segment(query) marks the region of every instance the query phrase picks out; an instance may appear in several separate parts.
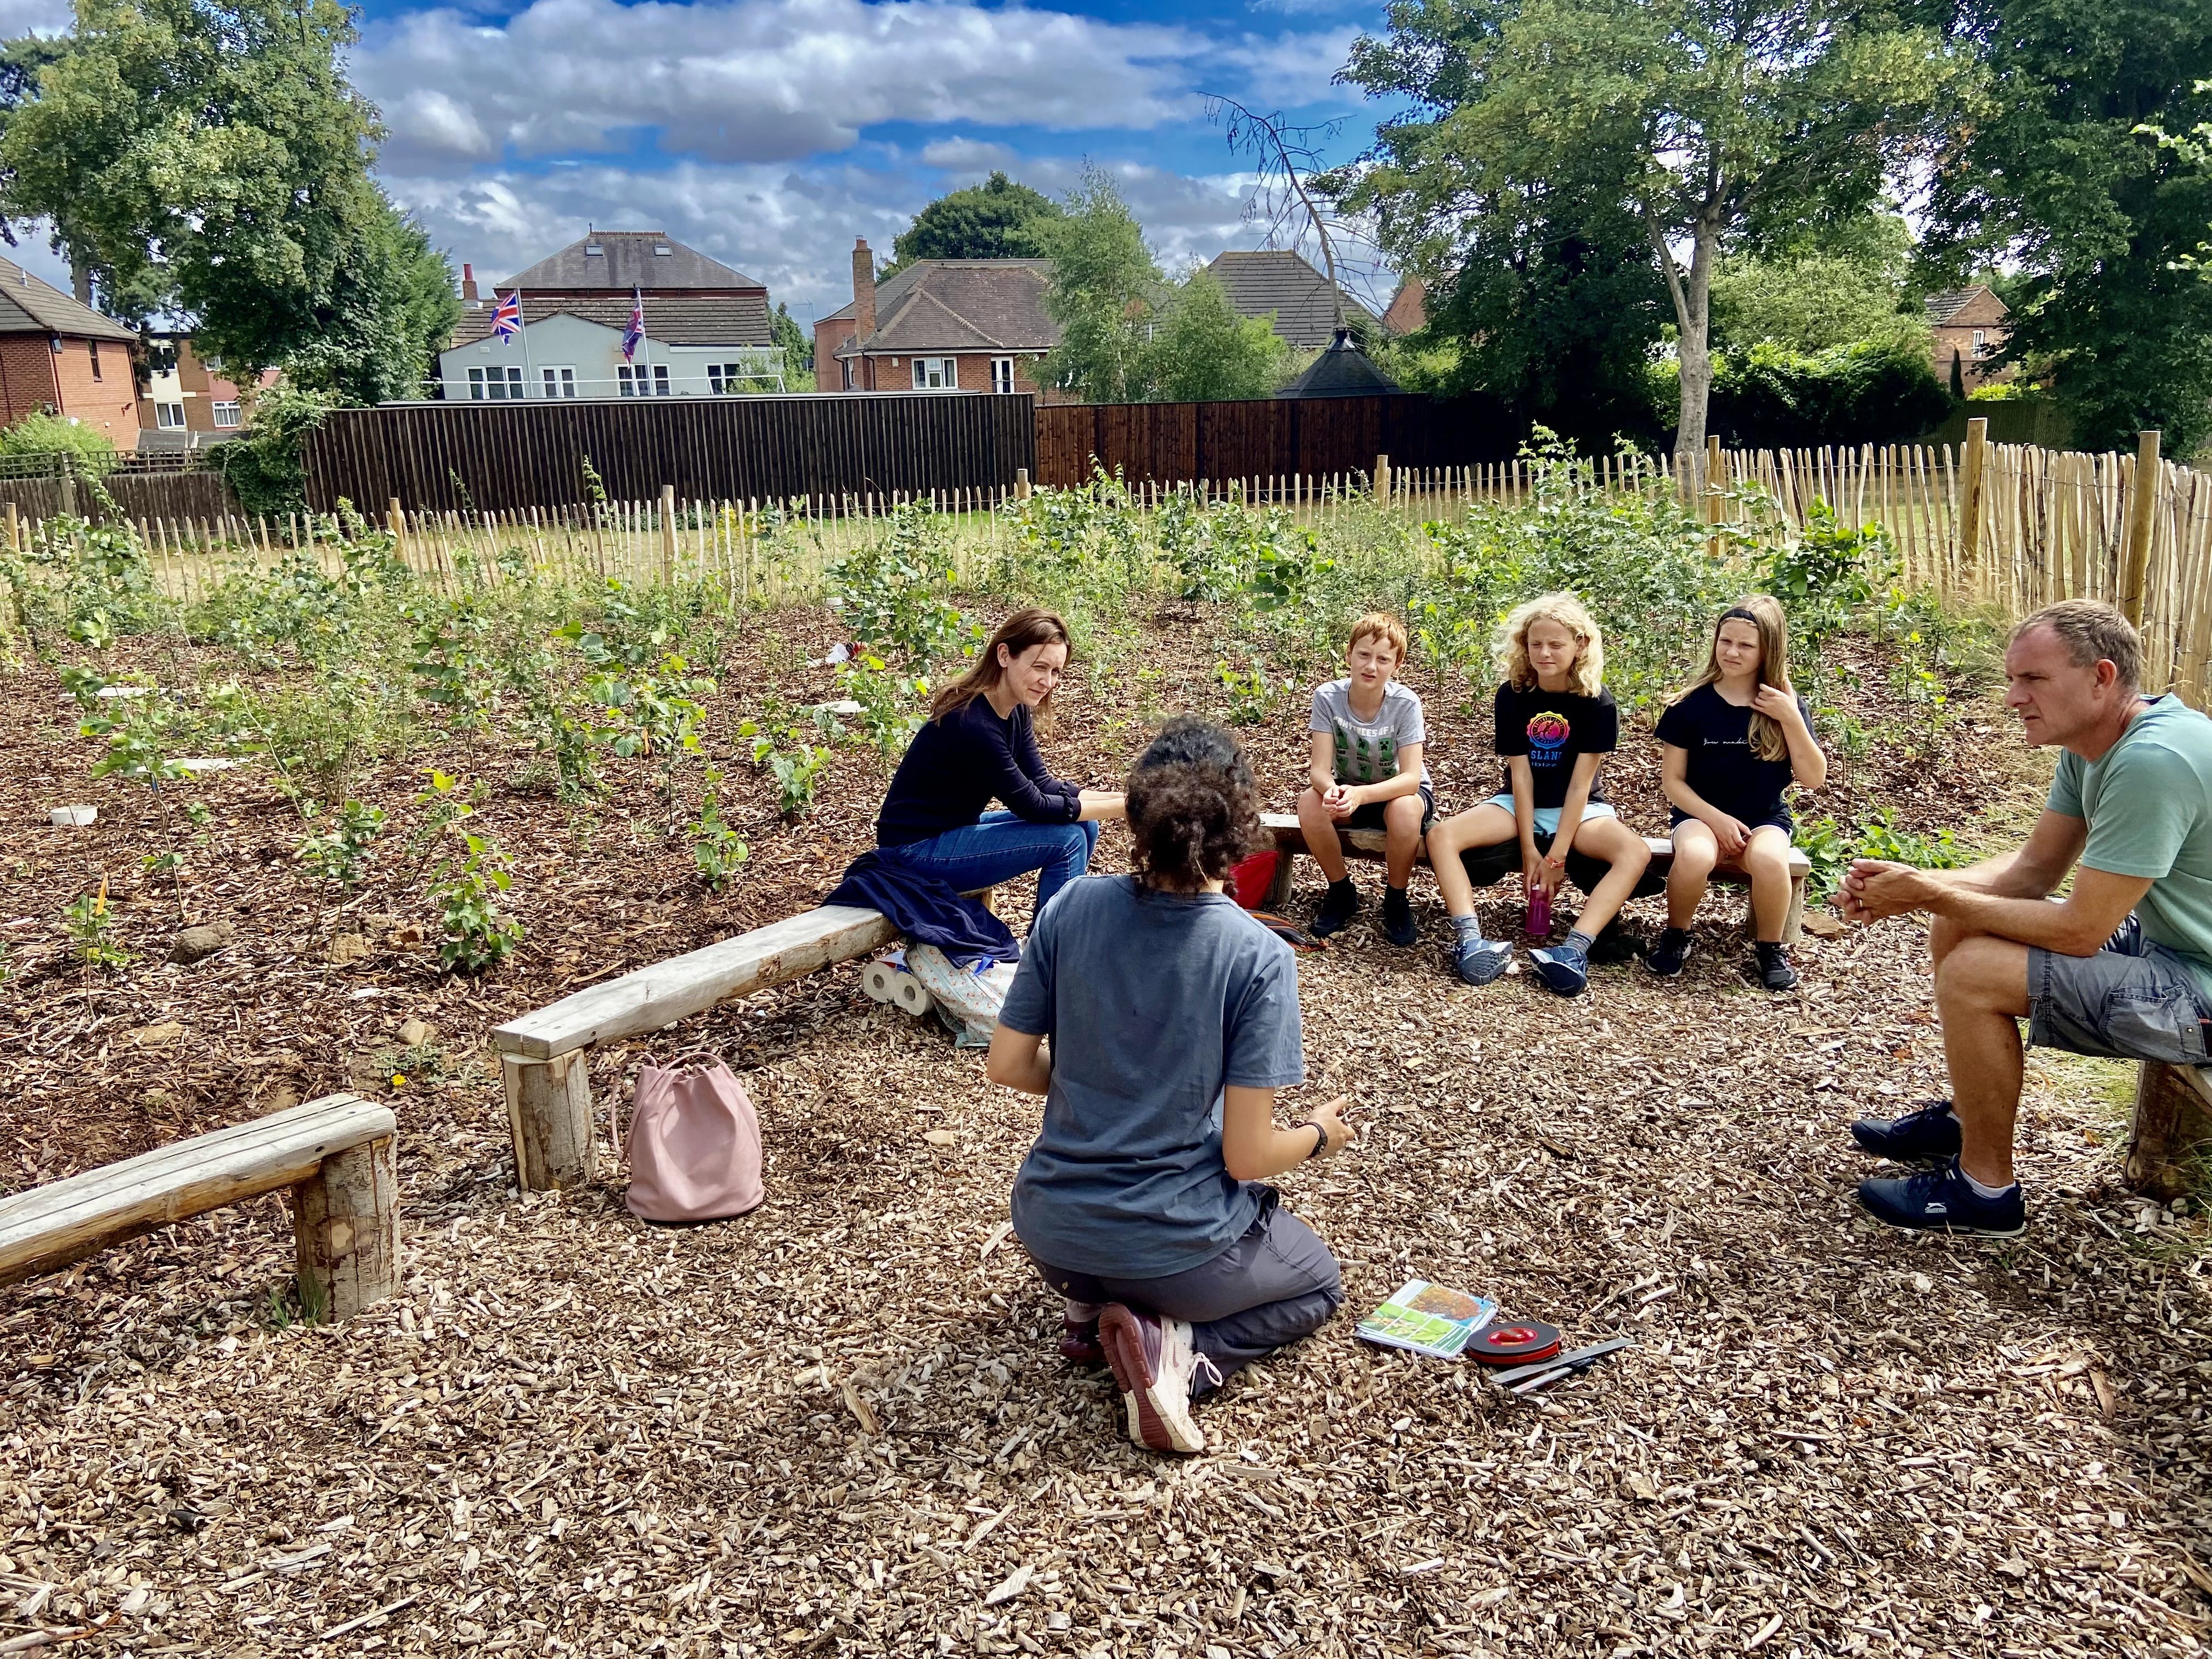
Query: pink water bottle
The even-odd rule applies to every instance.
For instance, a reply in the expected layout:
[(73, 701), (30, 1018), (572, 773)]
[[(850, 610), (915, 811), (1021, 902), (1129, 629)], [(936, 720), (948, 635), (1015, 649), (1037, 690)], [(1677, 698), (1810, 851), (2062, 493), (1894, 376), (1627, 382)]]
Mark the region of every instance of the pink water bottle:
[(1531, 884), (1528, 890), (1526, 927), (1528, 937), (1532, 939), (1547, 939), (1552, 930), (1551, 902), (1549, 893), (1540, 883)]

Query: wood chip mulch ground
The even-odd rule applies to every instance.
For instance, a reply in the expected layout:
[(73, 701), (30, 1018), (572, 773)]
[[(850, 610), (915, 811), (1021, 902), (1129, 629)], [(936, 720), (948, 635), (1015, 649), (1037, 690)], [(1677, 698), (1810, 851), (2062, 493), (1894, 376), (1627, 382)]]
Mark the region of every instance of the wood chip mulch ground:
[[(46, 672), (0, 680), (0, 1190), (13, 1190), (340, 1087), (390, 1097), (402, 1120), (404, 1291), (339, 1328), (288, 1323), (289, 1224), (276, 1198), (201, 1218), (0, 1295), (0, 1653), (789, 1655), (822, 1653), (1170, 1655), (2196, 1654), (2212, 1614), (2205, 1410), (2212, 1356), (2203, 1219), (2131, 1200), (2116, 1183), (2113, 1071), (2038, 1055), (2021, 1133), (2031, 1231), (2001, 1246), (1899, 1237), (1859, 1218), (1845, 1122), (1936, 1093), (1943, 1074), (1918, 933), (1904, 924), (1806, 944), (1800, 992), (1771, 998), (1744, 981), (1738, 896), (1717, 896), (1681, 983), (1608, 967), (1574, 1003), (1517, 978), (1475, 992), (1444, 976), (1441, 906), (1417, 887), (1424, 945), (1398, 952), (1364, 923), (1302, 966), (1310, 1076), (1301, 1098), (1352, 1093), (1369, 1127), (1356, 1150), (1280, 1183), (1343, 1261), (1352, 1306), (1310, 1342), (1248, 1372), (1200, 1410), (1208, 1453), (1168, 1463), (1121, 1439), (1109, 1381), (1068, 1371), (1053, 1352), (1059, 1313), (1006, 1232), (1006, 1196), (1036, 1116), (934, 1028), (863, 999), (850, 966), (720, 1008), (659, 1038), (594, 1053), (594, 1095), (619, 1110), (640, 1056), (702, 1042), (730, 1058), (761, 1107), (770, 1200), (736, 1223), (666, 1231), (630, 1218), (616, 1182), (570, 1194), (517, 1195), (486, 1027), (573, 988), (799, 908), (866, 840), (882, 779), (870, 755), (841, 750), (815, 815), (786, 830), (757, 783), (742, 815), (756, 860), (729, 896), (706, 895), (640, 793), (587, 816), (499, 787), (514, 757), (457, 744), (386, 765), (363, 791), (396, 817), (432, 761), (494, 784), (478, 823), (516, 854), (524, 953), (484, 981), (452, 981), (392, 940), (425, 919), (396, 849), (340, 914), (289, 858), (298, 822), (251, 769), (199, 786), (214, 814), (183, 880), (183, 920), (231, 922), (234, 942), (193, 968), (161, 964), (180, 899), (137, 872), (153, 841), (124, 792), (86, 781), (88, 752)], [(1507, 1400), (1474, 1370), (1359, 1345), (1351, 1320), (1415, 1274), (1490, 1294), (1585, 1341), (1626, 1334), (1635, 1345), (1533, 1403)], [(1978, 703), (1929, 758), (1848, 761), (1820, 811), (1850, 821), (1885, 800), (1910, 827), (2020, 823), (2037, 776), (1994, 704)], [(1485, 710), (1419, 677), (1448, 807), (1491, 787)], [(58, 911), (107, 873), (138, 964), (91, 979), (66, 956)], [(1109, 781), (1141, 733), (1094, 685), (1071, 696), (1052, 758)], [(731, 642), (713, 749), (727, 750), (765, 648), (819, 657), (827, 620), (792, 613)], [(1302, 698), (1254, 737), (1285, 806), (1304, 749)], [(1614, 799), (1641, 828), (1661, 827), (1648, 738), (1619, 762)], [(1203, 639), (1150, 688), (1166, 706), (1218, 707)], [(88, 830), (28, 829), (70, 800), (102, 805)], [(373, 939), (367, 959), (332, 965), (328, 941), (351, 930)], [(778, 687), (787, 699), (830, 695), (817, 672)]]

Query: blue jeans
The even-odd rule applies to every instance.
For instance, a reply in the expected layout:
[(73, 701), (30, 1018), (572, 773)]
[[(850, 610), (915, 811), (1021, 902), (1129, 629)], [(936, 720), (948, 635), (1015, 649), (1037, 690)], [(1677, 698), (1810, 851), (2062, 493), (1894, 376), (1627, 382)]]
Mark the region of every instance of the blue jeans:
[(986, 811), (976, 824), (952, 830), (919, 842), (879, 849), (883, 855), (942, 878), (962, 892), (999, 884), (1035, 870), (1041, 873), (1034, 915), (1041, 915), (1048, 902), (1066, 883), (1085, 873), (1101, 827), (1096, 819), (1054, 825), (1025, 822), (1009, 811)]

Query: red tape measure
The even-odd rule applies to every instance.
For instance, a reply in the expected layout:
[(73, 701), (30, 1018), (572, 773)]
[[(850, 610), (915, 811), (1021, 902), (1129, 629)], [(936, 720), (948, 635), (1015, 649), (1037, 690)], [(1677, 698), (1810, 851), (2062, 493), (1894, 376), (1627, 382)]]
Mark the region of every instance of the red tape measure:
[(1554, 1328), (1531, 1321), (1487, 1326), (1470, 1337), (1463, 1352), (1481, 1363), (1501, 1365), (1520, 1364), (1552, 1358), (1560, 1351), (1561, 1334)]

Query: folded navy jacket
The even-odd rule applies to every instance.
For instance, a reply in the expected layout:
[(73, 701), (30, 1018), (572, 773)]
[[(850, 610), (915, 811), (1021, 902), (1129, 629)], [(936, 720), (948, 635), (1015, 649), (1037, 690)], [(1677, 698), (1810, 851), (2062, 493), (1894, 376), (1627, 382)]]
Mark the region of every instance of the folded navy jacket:
[(1018, 961), (1020, 947), (1004, 922), (979, 902), (963, 896), (941, 878), (923, 873), (874, 848), (855, 859), (823, 903), (875, 909), (884, 915), (910, 942), (934, 945), (957, 968), (966, 969), (978, 963)]

